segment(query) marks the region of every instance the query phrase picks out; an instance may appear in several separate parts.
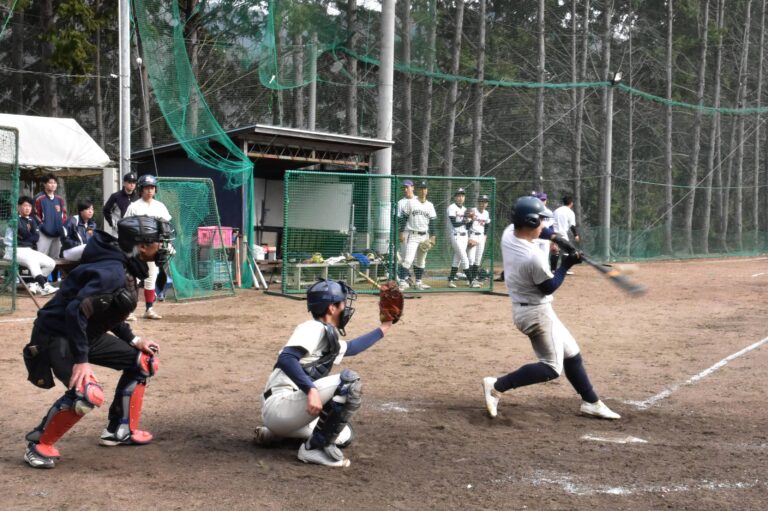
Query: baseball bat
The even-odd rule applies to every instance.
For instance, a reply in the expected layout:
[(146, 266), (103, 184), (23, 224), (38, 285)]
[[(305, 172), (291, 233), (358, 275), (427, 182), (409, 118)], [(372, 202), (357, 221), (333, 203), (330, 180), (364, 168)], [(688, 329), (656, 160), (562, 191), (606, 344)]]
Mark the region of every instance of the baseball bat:
[(631, 296), (636, 297), (641, 295), (646, 291), (645, 287), (633, 282), (624, 275), (618, 270), (595, 262), (585, 255), (582, 252), (580, 255), (583, 262), (584, 262), (598, 271), (610, 280), (609, 281)]
[(373, 279), (372, 278), (361, 271), (355, 268), (355, 272), (365, 280), (378, 289), (381, 289), (381, 287), (379, 283), (378, 283)]

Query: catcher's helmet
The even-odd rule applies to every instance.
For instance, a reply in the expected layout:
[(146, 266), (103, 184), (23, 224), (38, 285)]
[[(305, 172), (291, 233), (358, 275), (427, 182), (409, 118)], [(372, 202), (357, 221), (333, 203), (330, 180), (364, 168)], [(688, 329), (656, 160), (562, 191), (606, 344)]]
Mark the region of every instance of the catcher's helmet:
[(352, 302), (356, 299), (356, 292), (343, 281), (337, 281), (320, 279), (307, 290), (307, 303), (308, 311), (311, 312), (314, 318), (318, 318), (324, 315), (330, 305), (341, 302), (345, 302), (345, 306), (338, 327), (340, 334), (345, 335), (345, 327), (351, 318), (355, 310), (352, 306)]
[(120, 220), (117, 225), (118, 235), (118, 242), (122, 250), (129, 253), (138, 243), (171, 242), (175, 237), (173, 228), (169, 222), (146, 216), (132, 216)]
[(140, 190), (147, 186), (152, 186), (157, 187), (158, 182), (156, 177), (150, 174), (146, 174), (139, 177), (137, 184), (137, 188)]
[(542, 217), (549, 218), (553, 217), (553, 213), (547, 208), (540, 199), (532, 196), (524, 196), (517, 199), (513, 207), (512, 216), (512, 222), (517, 226), (522, 226), (534, 228), (540, 225)]

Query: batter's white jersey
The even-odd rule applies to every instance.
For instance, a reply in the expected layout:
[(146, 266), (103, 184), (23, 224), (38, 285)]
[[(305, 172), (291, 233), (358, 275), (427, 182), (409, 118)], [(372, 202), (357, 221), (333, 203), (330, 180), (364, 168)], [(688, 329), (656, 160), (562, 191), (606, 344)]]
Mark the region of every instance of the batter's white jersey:
[(437, 217), (435, 209), (432, 203), (428, 200), (422, 203), (417, 198), (403, 202), (403, 207), (399, 216), (407, 218), (405, 226), (405, 231), (412, 231), (418, 233), (428, 233), (430, 220), (436, 219)]
[(168, 221), (172, 218), (165, 205), (160, 201), (152, 199), (149, 203), (142, 199), (132, 202), (126, 210), (125, 217), (140, 216), (146, 215), (161, 220)]
[(570, 228), (576, 226), (576, 219), (575, 214), (570, 207), (563, 205), (555, 210), (553, 213), (554, 217), (554, 221), (553, 230), (567, 239), (569, 239)]
[(515, 236), (513, 226), (509, 225), (502, 234), (501, 245), (505, 282), (510, 297), (513, 303), (541, 304), (552, 302), (552, 295), (545, 295), (536, 286), (554, 277), (549, 268), (548, 253), (543, 252), (535, 243)]
[(450, 220), (450, 217), (454, 217), (455, 221), (462, 224), (458, 226), (454, 226), (451, 222), (449, 224), (451, 234), (463, 233), (467, 233), (467, 225), (465, 222), (465, 217), (467, 210), (467, 208), (463, 206), (459, 206), (453, 202), (447, 209), (447, 215)]

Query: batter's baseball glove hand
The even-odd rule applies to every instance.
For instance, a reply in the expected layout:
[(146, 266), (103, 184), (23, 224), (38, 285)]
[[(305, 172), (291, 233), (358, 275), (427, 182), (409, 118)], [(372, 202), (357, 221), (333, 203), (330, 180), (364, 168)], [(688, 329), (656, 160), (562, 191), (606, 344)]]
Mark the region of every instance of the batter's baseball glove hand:
[(426, 252), (430, 250), (434, 247), (435, 242), (431, 239), (428, 239), (423, 241), (419, 244), (419, 248), (423, 251)]
[(469, 240), (468, 241), (468, 248), (470, 248), (474, 247), (478, 245), (478, 243), (476, 240), (472, 239), (471, 239)]
[(391, 321), (393, 324), (398, 322), (403, 313), (404, 301), (403, 295), (399, 288), (398, 284), (392, 280), (381, 286), (379, 296), (380, 322), (386, 322)]

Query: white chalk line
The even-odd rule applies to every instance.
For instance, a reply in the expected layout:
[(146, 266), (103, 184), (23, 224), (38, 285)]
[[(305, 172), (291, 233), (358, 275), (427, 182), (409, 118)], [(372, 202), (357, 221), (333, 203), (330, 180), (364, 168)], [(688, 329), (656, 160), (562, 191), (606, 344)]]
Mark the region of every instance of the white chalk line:
[(710, 367), (690, 378), (684, 382), (675, 384), (663, 390), (657, 394), (643, 401), (625, 400), (623, 402), (642, 410), (649, 408), (658, 402), (668, 397), (682, 387), (694, 384), (721, 368), (725, 366), (729, 362), (743, 355), (760, 347), (768, 341), (768, 336), (739, 351), (728, 356)]
[(36, 318), (32, 317), (27, 317), (29, 318), (22, 318), (6, 319), (0, 320), (0, 323), (8, 323), (23, 322), (32, 321)]
[(648, 443), (647, 440), (629, 435), (621, 436), (602, 434), (604, 435), (596, 434), (585, 434), (580, 437), (581, 440), (585, 440), (603, 442), (620, 444), (637, 443)]
[(750, 277), (757, 277), (759, 276), (766, 275), (766, 272), (762, 272), (760, 273), (754, 274)]

